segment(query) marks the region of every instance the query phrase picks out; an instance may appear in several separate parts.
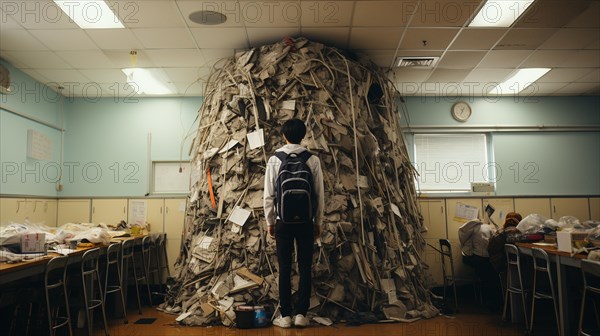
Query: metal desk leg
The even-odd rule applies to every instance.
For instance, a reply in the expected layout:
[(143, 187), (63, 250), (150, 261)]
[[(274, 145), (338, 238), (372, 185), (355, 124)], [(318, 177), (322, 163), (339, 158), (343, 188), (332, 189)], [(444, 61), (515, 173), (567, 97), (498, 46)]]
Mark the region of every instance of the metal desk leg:
[(567, 290), (566, 271), (561, 261), (562, 257), (558, 256), (554, 259), (556, 260), (557, 275), (558, 297), (558, 306), (560, 322), (561, 335), (568, 335), (569, 325), (569, 319), (565, 316), (568, 309)]

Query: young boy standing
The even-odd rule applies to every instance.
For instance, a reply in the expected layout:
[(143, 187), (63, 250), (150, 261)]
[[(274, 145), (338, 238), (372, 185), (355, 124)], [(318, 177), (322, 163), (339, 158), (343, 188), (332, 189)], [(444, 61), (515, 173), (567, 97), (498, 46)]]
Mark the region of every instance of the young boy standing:
[[(270, 236), (275, 238), (279, 270), (280, 316), (273, 321), (274, 325), (284, 328), (290, 328), (293, 324), (298, 327), (306, 327), (309, 322), (306, 316), (309, 306), (311, 291), (311, 275), (314, 239), (320, 234), (324, 206), (323, 177), (319, 158), (311, 154), (300, 144), (306, 133), (306, 127), (300, 119), (290, 119), (283, 124), (282, 131), (286, 144), (275, 151), (275, 155), (271, 156), (267, 164), (264, 185), (264, 207), (268, 232)], [(299, 283), (298, 300), (295, 310), (296, 314), (292, 322), (291, 279), (292, 256), (294, 249), (294, 240), (297, 246), (297, 260), (300, 279)], [(286, 190), (286, 186), (295, 186), (296, 189)], [(304, 201), (313, 204), (306, 209)], [(297, 182), (304, 183), (309, 188), (305, 188)], [(296, 167), (308, 167), (307, 171)]]

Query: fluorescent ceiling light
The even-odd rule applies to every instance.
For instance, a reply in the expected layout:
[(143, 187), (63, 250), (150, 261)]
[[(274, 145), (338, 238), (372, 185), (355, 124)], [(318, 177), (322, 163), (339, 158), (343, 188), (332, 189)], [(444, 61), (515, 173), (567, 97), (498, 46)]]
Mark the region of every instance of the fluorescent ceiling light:
[(175, 93), (174, 85), (170, 83), (166, 74), (162, 69), (156, 68), (125, 68), (121, 70), (127, 77), (127, 82), (132, 85), (137, 94), (162, 95)]
[(501, 95), (516, 94), (522, 91), (547, 73), (552, 68), (527, 68), (525, 69), (521, 69), (514, 73), (512, 76), (489, 91), (490, 94)]
[(96, 29), (119, 28), (124, 28), (124, 26), (106, 2), (102, 0), (81, 0), (77, 1), (69, 0), (54, 0), (55, 3), (78, 25), (83, 29)]
[(492, 0), (485, 3), (469, 25), (469, 27), (510, 27), (526, 10), (535, 0)]

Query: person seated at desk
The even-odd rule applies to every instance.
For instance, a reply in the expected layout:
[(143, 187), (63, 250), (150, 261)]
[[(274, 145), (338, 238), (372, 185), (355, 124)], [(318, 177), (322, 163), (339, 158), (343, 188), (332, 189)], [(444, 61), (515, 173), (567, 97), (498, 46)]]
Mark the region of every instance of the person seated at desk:
[(474, 219), (462, 225), (459, 229), (459, 239), (461, 246), (462, 260), (464, 264), (473, 267), (481, 282), (482, 290), (482, 295), (485, 305), (492, 309), (498, 308), (498, 295), (495, 294), (498, 290), (499, 280), (497, 275), (492, 266), (488, 252), (488, 246), (489, 240), (496, 231), (496, 226), (485, 223), (478, 219)]
[(505, 222), (502, 229), (498, 231), (489, 239), (488, 252), (490, 259), (490, 261), (496, 272), (502, 274), (506, 272), (507, 268), (507, 263), (505, 249), (505, 244), (510, 241), (509, 237), (517, 235), (521, 232), (516, 227), (522, 219), (522, 217), (519, 213), (513, 212), (509, 212), (505, 218)]

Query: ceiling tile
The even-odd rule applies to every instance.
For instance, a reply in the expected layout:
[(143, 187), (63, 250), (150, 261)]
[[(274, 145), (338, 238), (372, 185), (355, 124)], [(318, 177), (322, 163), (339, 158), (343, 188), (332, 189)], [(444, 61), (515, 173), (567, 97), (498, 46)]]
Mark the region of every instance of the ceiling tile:
[(125, 74), (119, 69), (116, 69), (81, 69), (80, 72), (87, 78), (92, 82), (101, 83), (120, 82), (124, 82), (126, 78)]
[(477, 66), (482, 59), (486, 55), (486, 51), (447, 51), (437, 64), (438, 68), (468, 69), (471, 69)]
[(202, 67), (205, 63), (204, 58), (198, 50), (194, 49), (162, 49), (160, 50), (145, 50), (150, 59), (156, 64), (158, 64), (162, 67)]
[(301, 1), (300, 3), (302, 11), (301, 24), (302, 27), (349, 27), (351, 24), (354, 7), (354, 3), (351, 1)]
[(600, 83), (571, 83), (556, 91), (556, 94), (561, 95), (575, 95), (596, 94), (600, 92)]
[(275, 43), (281, 41), (284, 37), (289, 36), (296, 36), (300, 35), (300, 27), (283, 27), (278, 29), (268, 28), (247, 28), (248, 39), (251, 47), (261, 47), (259, 46)]
[(185, 82), (174, 82), (175, 87), (176, 87), (179, 94), (187, 97), (194, 96), (205, 96), (205, 93), (206, 83), (202, 82), (196, 82), (192, 84)]
[[(217, 26), (220, 27), (244, 27), (244, 19), (242, 15), (250, 15), (250, 12), (246, 13), (245, 11), (251, 11), (253, 8), (253, 4), (247, 5), (244, 9), (243, 13), (241, 4), (236, 1), (219, 0), (211, 1), (184, 1), (178, 0), (176, 2), (186, 22), (189, 27), (212, 27), (200, 24), (194, 22), (189, 19), (189, 15), (197, 11), (205, 10), (206, 11), (215, 11), (227, 15), (227, 21)], [(269, 7), (263, 5), (264, 10), (268, 11)]]
[(303, 36), (311, 40), (323, 43), (327, 45), (339, 48), (346, 49), (348, 45), (348, 43), (350, 32), (350, 27), (338, 27), (316, 28), (307, 28), (303, 27), (301, 30)]
[(101, 50), (95, 51), (59, 51), (55, 53), (62, 58), (75, 68), (101, 69), (104, 68), (114, 68), (115, 66), (112, 62)]
[(223, 59), (233, 57), (235, 53), (235, 49), (202, 49), (201, 52), (206, 62), (206, 67), (211, 67), (217, 62)]
[(98, 45), (98, 47), (104, 50), (129, 50), (142, 49), (142, 45), (136, 38), (132, 31), (128, 29), (127, 30), (119, 29), (98, 29), (96, 30), (87, 30), (86, 32), (91, 39)]
[(596, 50), (600, 49), (600, 39), (598, 39), (594, 41), (587, 45), (584, 49), (589, 49)]
[(484, 57), (482, 61), (479, 65), (480, 68), (512, 68), (516, 67), (524, 61), (532, 52), (531, 50), (492, 50)]
[(363, 51), (357, 50), (359, 54), (366, 56), (366, 58), (382, 68), (391, 68), (394, 64), (395, 50), (367, 50)]
[(407, 2), (401, 1), (357, 1), (355, 6), (352, 24), (355, 27), (367, 27), (386, 26), (390, 27), (394, 26), (399, 27), (404, 27), (410, 17), (409, 9), (415, 10), (416, 2), (414, 1)]
[(49, 51), (5, 51), (4, 54), (11, 63), (16, 66), (13, 60), (18, 60), (18, 63), (22, 64), (24, 67), (38, 69), (36, 68), (57, 69), (69, 69), (72, 67), (70, 65), (59, 57), (53, 52)]
[(535, 50), (519, 67), (556, 67), (563, 63), (567, 59), (574, 56), (575, 52), (566, 50)]
[(431, 74), (433, 70), (431, 69), (425, 69), (403, 68), (395, 68), (393, 71), (394, 82), (398, 82), (403, 83), (403, 82), (410, 83), (420, 83), (426, 80)]
[(367, 28), (355, 27), (351, 29), (349, 47), (353, 49), (394, 49), (397, 47), (403, 28), (380, 28), (376, 27), (372, 28)]
[(469, 83), (498, 83), (502, 81), (510, 75), (515, 69), (481, 69), (477, 68), (472, 70), (469, 74), (462, 82)]
[(565, 86), (569, 84), (567, 83), (553, 83), (535, 82), (526, 89), (527, 90), (534, 90), (532, 91), (536, 93), (534, 94), (540, 96), (547, 95), (553, 95), (553, 93)]
[(590, 1), (588, 7), (579, 15), (566, 25), (566, 27), (577, 27), (596, 28), (600, 28), (600, 20), (597, 19), (600, 15), (600, 2), (596, 1)]
[(21, 69), (21, 71), (22, 71), (34, 79), (42, 83), (47, 83), (51, 81), (46, 78), (35, 70), (33, 69)]
[(572, 28), (566, 29), (560, 29), (540, 46), (540, 49), (582, 49), (600, 38), (600, 30), (596, 29), (578, 29)]
[(70, 86), (82, 86), (90, 81), (77, 70), (67, 69), (37, 69), (36, 71), (42, 75), (47, 78), (52, 82), (63, 83), (75, 83), (75, 85)]
[[(30, 29), (75, 29), (80, 28), (51, 0), (39, 0), (29, 1), (2, 1), (2, 7), (5, 16), (11, 18), (25, 28)], [(83, 6), (79, 6), (77, 2), (73, 7), (74, 10), (83, 10)]]
[(93, 50), (98, 49), (91, 39), (87, 36), (83, 30), (79, 29), (59, 30), (47, 29), (45, 30), (32, 30), (31, 32), (36, 38), (47, 46), (51, 50)]
[(180, 14), (174, 1), (154, 0), (133, 1), (129, 0), (110, 0), (111, 6), (124, 25), (130, 28), (137, 28), (178, 27), (184, 27), (185, 23)]
[(465, 77), (469, 74), (470, 70), (458, 69), (441, 69), (437, 68), (439, 69), (435, 69), (431, 76), (427, 80), (427, 82), (432, 83), (459, 83), (463, 81)]
[(561, 0), (544, 0), (542, 1), (535, 1), (530, 7), (516, 23), (514, 27), (521, 28), (549, 28), (553, 27), (557, 28), (562, 27), (585, 11), (585, 10), (589, 5), (589, 0), (571, 0), (567, 1)]
[(192, 28), (191, 30), (200, 49), (208, 48), (212, 49), (243, 48), (249, 48), (246, 32), (243, 28), (230, 28), (226, 27), (224, 28)]
[(590, 73), (590, 69), (586, 68), (556, 68), (551, 70), (537, 81), (540, 82), (553, 82), (557, 83), (561, 82), (563, 83), (576, 81), (580, 78), (584, 77), (585, 75)]
[[(445, 50), (448, 46), (459, 30), (451, 28), (447, 29), (439, 28), (408, 28), (400, 46), (401, 49), (414, 50)], [(427, 41), (425, 47), (423, 41)]]
[[(169, 79), (174, 83), (185, 83), (186, 87), (192, 85), (197, 82), (207, 82), (211, 69), (204, 67), (200, 67), (198, 68), (165, 68), (163, 69), (166, 73)], [(182, 90), (183, 93), (186, 90)]]
[(158, 63), (155, 64), (149, 57), (147, 53), (143, 50), (137, 50), (137, 56), (134, 63), (130, 55), (129, 50), (107, 50), (103, 52), (106, 53), (105, 54), (117, 68), (145, 67), (158, 67), (163, 66)]
[(48, 48), (41, 43), (28, 32), (26, 30), (18, 29), (4, 29), (0, 31), (0, 50), (9, 50), (20, 51), (31, 50), (29, 51), (38, 50), (48, 50)]
[(594, 69), (596, 70), (588, 69), (590, 70), (588, 74), (578, 79), (577, 82), (586, 83), (600, 83), (600, 69)]
[[(410, 27), (461, 27), (466, 24), (468, 20), (477, 8), (479, 4), (482, 0), (465, 1), (445, 0), (422, 0), (410, 23)], [(411, 10), (411, 6), (405, 6), (407, 10)]]
[(496, 43), (507, 30), (508, 29), (496, 29), (466, 28), (461, 31), (450, 47), (451, 50), (487, 50), (493, 47)]
[(302, 10), (300, 5), (300, 1), (256, 1), (252, 0), (248, 1), (243, 0), (239, 1), (240, 7), (240, 13), (246, 27), (299, 27), (301, 22)]
[(527, 28), (520, 29), (513, 28), (509, 32), (494, 49), (510, 49), (515, 50), (532, 49), (536, 49), (558, 30), (556, 29), (525, 29)]
[(600, 50), (582, 50), (573, 52), (572, 56), (563, 60), (560, 64), (561, 67), (587, 67), (592, 68), (592, 67), (596, 68), (600, 67)]
[(153, 29), (146, 28), (142, 29), (132, 29), (132, 31), (141, 43), (145, 49), (159, 49), (163, 48), (168, 49), (172, 48), (179, 49), (194, 48), (196, 47), (192, 38), (187, 28), (159, 28)]

